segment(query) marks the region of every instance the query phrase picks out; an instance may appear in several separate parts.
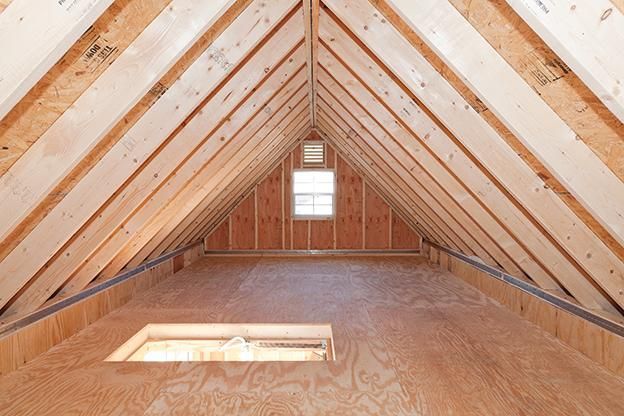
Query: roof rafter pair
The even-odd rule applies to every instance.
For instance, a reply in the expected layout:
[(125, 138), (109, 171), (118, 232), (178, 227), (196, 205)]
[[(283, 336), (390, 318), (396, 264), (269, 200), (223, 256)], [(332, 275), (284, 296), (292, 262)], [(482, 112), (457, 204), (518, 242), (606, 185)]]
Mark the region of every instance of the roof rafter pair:
[[(506, 141), (428, 61), (406, 35), (406, 29), (415, 32), (620, 244), (624, 241), (624, 185), (479, 34), (449, 2), (429, 0), (415, 4), (407, 0), (372, 1), (385, 6), (384, 12), (366, 0), (301, 0), (200, 2), (196, 0), (173, 0), (134, 41), (0, 178), (0, 209), (8, 214), (1, 220), (0, 303), (6, 320), (35, 310), (57, 291), (63, 296), (80, 291), (95, 278), (108, 279), (123, 269), (205, 237), (313, 127), (351, 163), (404, 220), (429, 240), (480, 259), (563, 297), (570, 293), (581, 305), (609, 317), (620, 316), (615, 304), (624, 307), (624, 263), (511, 148)], [(570, 31), (582, 31), (587, 18), (564, 12), (559, 4), (543, 16), (522, 2), (508, 1), (515, 8), (621, 119), (618, 66), (598, 67), (589, 62), (613, 51), (609, 43), (588, 53), (588, 46), (611, 33), (621, 34), (621, 14), (617, 9), (602, 13), (598, 31), (574, 47), (560, 25), (548, 23), (554, 15), (571, 22)], [(16, 53), (16, 71), (1, 71), (14, 77), (11, 91), (0, 82), (0, 117), (5, 115), (75, 42), (112, 1), (83, 0), (93, 8), (72, 10), (46, 22), (58, 30), (49, 46), (25, 36), (41, 56)], [(23, 0), (16, 0), (0, 17), (8, 31), (23, 30), (33, 22), (17, 23)], [(50, 202), (49, 197), (73, 177), (78, 178), (59, 201)], [(158, 81), (164, 86), (154, 101), (144, 98)], [(490, 84), (494, 74), (505, 79), (505, 85)], [(589, 15), (609, 4), (603, 0)]]

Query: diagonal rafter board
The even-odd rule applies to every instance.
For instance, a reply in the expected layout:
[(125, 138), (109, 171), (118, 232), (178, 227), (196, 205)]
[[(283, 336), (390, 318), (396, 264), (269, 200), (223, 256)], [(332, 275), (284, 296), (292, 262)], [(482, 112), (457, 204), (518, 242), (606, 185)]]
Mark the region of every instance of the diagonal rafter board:
[(509, 273), (520, 277), (523, 273), (514, 262), (480, 226), (433, 178), (426, 173), (418, 162), (417, 153), (411, 151), (411, 144), (416, 141), (399, 127), (396, 121), (392, 119), (379, 102), (358, 103), (349, 93), (344, 84), (339, 84), (321, 67), (319, 74), (319, 84), (324, 86), (325, 101), (336, 110), (342, 105), (344, 111), (351, 113), (352, 119), (356, 120), (369, 131), (370, 135), (377, 144), (372, 146), (383, 149), (383, 153), (376, 151), (383, 159), (390, 160), (395, 159), (397, 163), (391, 162), (392, 167), (402, 166), (411, 178), (408, 183), (419, 195), (430, 200), (429, 204), (438, 215), (446, 212), (450, 218), (449, 226), (458, 232), (466, 234), (468, 239), (474, 241), (472, 245), (478, 247), (474, 251), (478, 254), (479, 248), (483, 250)]
[[(267, 8), (261, 1), (257, 0), (234, 21), (145, 114), (36, 227), (0, 264), (0, 277), (12, 276), (0, 282), (0, 307), (5, 305), (9, 300), (45, 263), (123, 184), (133, 174), (185, 119), (228, 75), (231, 68), (241, 62), (292, 9), (296, 2), (285, 0), (273, 3), (273, 7)], [(218, 49), (220, 56), (215, 62), (215, 54)], [(50, 240), (49, 235), (56, 235)]]
[[(332, 0), (327, 0), (325, 4), (332, 5), (331, 9), (414, 95), (422, 102), (482, 165), (532, 216), (594, 279), (620, 306), (624, 306), (624, 265), (586, 225), (544, 183), (507, 144), (470, 106), (443, 78), (391, 25), (382, 23), (379, 12), (371, 6), (358, 14), (343, 3), (339, 5)], [(389, 41), (394, 48), (384, 47)], [(379, 39), (384, 39), (384, 45), (379, 44)], [(358, 0), (359, 7), (366, 6)]]
[[(331, 46), (322, 45), (319, 54), (319, 61), (322, 68), (330, 72), (350, 95), (371, 113), (375, 113), (380, 124), (393, 131), (396, 138), (411, 155), (441, 186), (441, 193), (449, 192), (460, 206), (470, 212), (470, 216), (486, 229), (496, 241), (504, 239), (500, 246), (509, 252), (511, 258), (524, 266), (528, 275), (535, 279), (546, 289), (555, 289), (559, 287), (551, 278), (548, 273), (530, 259), (528, 254), (510, 237), (500, 224), (495, 222), (491, 216), (459, 182), (459, 179), (449, 174), (436, 158), (429, 153), (421, 144), (421, 139), (410, 134), (408, 129), (399, 122), (399, 115), (409, 114), (411, 118), (419, 118), (419, 125), (422, 136), (443, 135), (444, 133), (435, 127), (418, 108), (412, 113), (412, 108), (408, 111), (406, 106), (402, 106), (397, 114), (390, 114), (381, 101), (381, 97), (373, 97), (373, 91), (381, 91), (393, 82), (387, 77), (381, 80), (383, 70), (370, 58), (364, 61), (364, 53), (347, 35), (334, 25), (330, 29), (324, 19), (321, 30)], [(348, 73), (344, 63), (339, 65), (337, 56), (332, 54), (325, 48), (330, 47), (338, 48), (351, 65), (359, 65), (365, 69), (360, 79), (370, 78), (377, 83), (367, 91), (363, 83), (353, 75)], [(431, 127), (424, 135), (422, 128), (428, 123)], [(358, 48), (361, 56), (355, 55)], [(387, 98), (390, 94), (380, 94)], [(335, 87), (328, 90), (334, 91)]]
[(306, 64), (309, 88), (310, 111), (313, 128), (315, 126), (316, 120), (316, 101), (317, 79), (317, 62), (318, 40), (318, 34), (319, 0), (302, 0), (303, 6), (303, 21), (305, 34), (306, 54)]
[[(237, 158), (236, 154), (224, 155), (227, 162), (224, 166), (220, 168), (220, 173), (213, 178), (207, 179), (208, 183), (216, 182), (218, 178), (228, 175), (235, 175), (249, 170), (262, 156), (266, 150), (265, 146), (272, 146), (285, 136), (284, 131), (289, 133), (298, 128), (307, 120), (304, 114), (305, 104), (303, 100), (307, 92), (303, 86), (289, 99), (289, 103), (277, 112), (275, 120), (262, 126), (255, 121), (245, 126), (242, 136), (251, 138), (242, 144), (242, 150), (235, 149), (241, 156)], [(216, 183), (211, 194), (207, 194), (181, 219), (172, 219), (171, 224), (163, 230), (160, 237), (156, 237), (151, 244), (153, 249), (145, 248), (149, 253), (148, 259), (157, 257), (161, 252), (165, 252), (169, 246), (174, 245), (176, 240), (185, 236), (199, 223), (201, 216), (207, 210), (207, 206), (215, 199), (218, 203), (222, 197), (216, 193), (224, 188), (225, 182)], [(269, 138), (264, 142), (269, 144), (260, 144), (264, 138)], [(250, 178), (252, 182), (257, 178)], [(174, 233), (174, 229), (179, 231)]]
[[(88, 259), (72, 277), (63, 292), (75, 293), (87, 284), (121, 251), (135, 240), (142, 241), (146, 239), (150, 239), (169, 218), (179, 216), (188, 210), (187, 205), (192, 204), (192, 199), (200, 196), (212, 182), (208, 182), (213, 178), (218, 183), (219, 178), (216, 178), (216, 170), (225, 161), (220, 151), (215, 157), (211, 158), (209, 163), (193, 174), (193, 180), (185, 184), (173, 197), (161, 198), (157, 197), (151, 200), (136, 213), (131, 220), (126, 222), (123, 228), (116, 231), (113, 235), (95, 255)], [(239, 141), (231, 141), (235, 147)], [(222, 137), (217, 133), (214, 137)]]
[[(279, 129), (285, 125), (292, 127), (293, 117), (299, 117), (299, 111), (302, 105), (299, 100), (307, 93), (301, 84), (297, 83), (299, 87), (295, 93), (289, 99), (289, 103), (276, 113), (276, 122), (266, 123), (260, 133), (255, 134), (250, 132), (258, 129), (260, 125), (256, 119), (247, 124), (242, 132), (242, 137), (246, 137), (250, 138), (250, 143), (242, 142), (238, 144), (245, 146), (242, 152), (243, 158), (235, 164), (231, 163), (221, 170), (221, 172), (231, 168), (234, 173), (248, 168), (248, 157), (254, 157), (254, 151), (263, 150), (257, 141), (261, 138), (267, 135), (266, 131), (270, 129), (269, 137), (278, 138)], [(167, 251), (168, 247), (175, 244), (171, 241), (183, 238), (191, 232), (194, 226), (197, 226), (198, 216), (206, 211), (206, 206), (214, 198), (220, 199), (214, 193), (207, 196), (187, 215), (185, 219), (171, 229), (176, 229), (177, 236), (171, 233), (165, 238), (163, 238), (159, 245), (154, 249), (154, 253)], [(227, 160), (237, 160), (234, 151), (240, 147), (233, 147), (229, 154), (223, 156)], [(215, 185), (215, 190), (219, 191), (221, 185)], [(303, 71), (300, 75), (305, 78)], [(151, 259), (153, 254), (149, 254)], [(155, 258), (159, 255), (155, 253)], [(220, 174), (214, 177), (220, 177)]]
[[(295, 73), (299, 72), (305, 60), (301, 39), (297, 40), (288, 24), (296, 25), (296, 18), (292, 20), (266, 42), (258, 52), (248, 60), (246, 65), (233, 75), (185, 126), (173, 137), (132, 181), (114, 195), (114, 199), (83, 229), (62, 250), (35, 278), (33, 282), (25, 289), (7, 310), (6, 314), (23, 314), (43, 304), (52, 293), (102, 244), (149, 198), (160, 198), (153, 195), (175, 170), (176, 182), (181, 184), (192, 176), (192, 172), (204, 165), (217, 150), (227, 143), (205, 134), (228, 117), (228, 113), (240, 105), (242, 101), (251, 100), (242, 110), (259, 107)], [(264, 72), (255, 69), (264, 68)], [(172, 185), (166, 191), (171, 192)], [(295, 47), (295, 51), (288, 49)]]
[(568, 65), (620, 121), (624, 123), (624, 55), (621, 50), (624, 43), (624, 14), (608, 0), (595, 0), (584, 2), (568, 0), (539, 3), (523, 0), (505, 0), (556, 54)]
[[(176, 226), (183, 219), (191, 215), (196, 208), (208, 198), (213, 199), (218, 195), (220, 190), (225, 188), (241, 171), (249, 168), (248, 164), (239, 162), (240, 158), (232, 160), (228, 160), (218, 174), (221, 179), (212, 181), (206, 186), (207, 190), (199, 195), (193, 201), (189, 200), (183, 212), (175, 218), (168, 216), (170, 225), (160, 229), (160, 236), (156, 235), (150, 242), (152, 244), (136, 244), (135, 240), (131, 246), (120, 253), (102, 272), (99, 278), (108, 278), (113, 276), (125, 266), (131, 268), (147, 259), (153, 257), (148, 255), (154, 251), (151, 247), (159, 247), (164, 246), (160, 243), (166, 236), (175, 238), (177, 234), (176, 230), (183, 229)], [(257, 137), (252, 138), (256, 147), (262, 149), (261, 153), (251, 154), (248, 147), (243, 149), (238, 153), (244, 158), (252, 157), (254, 167), (256, 163), (261, 162), (265, 155), (278, 152), (279, 146), (287, 145), (289, 140), (297, 140), (296, 136), (309, 128), (309, 113), (305, 111), (307, 106), (305, 100), (306, 95), (303, 89), (303, 95), (295, 112), (291, 115), (296, 116), (290, 124), (279, 124), (275, 127), (280, 130), (273, 133), (256, 141)], [(252, 182), (258, 178), (251, 178)]]
[[(383, 164), (379, 167), (376, 162), (380, 159), (373, 160), (374, 155), (367, 154), (357, 143), (362, 139), (354, 140), (332, 120), (332, 115), (325, 111), (324, 103), (320, 100), (319, 113), (319, 126), (326, 134), (330, 136), (337, 145), (341, 144), (346, 148), (345, 152), (350, 152), (352, 161), (356, 161), (358, 168), (366, 172), (365, 180), (375, 183), (378, 188), (387, 190), (388, 199), (398, 206), (404, 208), (419, 225), (418, 229), (425, 235), (430, 236), (436, 241), (442, 241), (445, 245), (457, 247), (460, 243), (456, 243), (457, 237), (453, 235), (446, 235), (447, 231), (443, 229), (424, 212), (421, 206), (413, 202), (410, 195), (406, 195), (402, 188), (393, 189), (394, 183), (399, 182), (390, 175), (381, 171)], [(464, 248), (472, 254), (471, 250)]]
[[(483, 242), (478, 241), (460, 222), (467, 218), (456, 218), (459, 214), (449, 206), (444, 206), (449, 202), (438, 200), (439, 195), (434, 195), (429, 188), (430, 184), (418, 181), (412, 171), (417, 167), (412, 163), (406, 163), (403, 152), (371, 117), (366, 114), (362, 116), (348, 112), (345, 107), (355, 108), (355, 104), (349, 96), (345, 95), (338, 97), (331, 94), (327, 89), (340, 87), (327, 80), (322, 71), (319, 75), (319, 95), (322, 95), (323, 103), (333, 110), (338, 117), (343, 120), (347, 128), (354, 130), (363, 142), (361, 147), (365, 152), (375, 156), (386, 163), (387, 168), (395, 173), (402, 183), (393, 182), (393, 186), (405, 189), (407, 194), (412, 195), (411, 199), (421, 206), (431, 220), (461, 244), (468, 246), (472, 252), (489, 264), (495, 265), (499, 263), (489, 250), (485, 248)], [(504, 262), (508, 265), (513, 263), (508, 260)], [(516, 273), (519, 269), (512, 268)]]
[(435, 239), (420, 227), (422, 224), (417, 221), (415, 222), (412, 216), (407, 213), (400, 204), (399, 204), (382, 188), (380, 188), (374, 177), (369, 176), (370, 172), (366, 168), (359, 165), (357, 161), (353, 159), (352, 154), (345, 150), (340, 143), (319, 126), (319, 133), (329, 144), (335, 148), (337, 153), (366, 181), (366, 186), (370, 186), (392, 209), (408, 226), (418, 234), (432, 240)]
[[(220, 0), (216, 2), (205, 2), (197, 0), (174, 0), (76, 101), (15, 163), (0, 179), (0, 212), (5, 213), (0, 220), (0, 238), (4, 239), (89, 152), (207, 30), (227, 11), (233, 0)], [(137, 143), (128, 136), (126, 146), (131, 148)]]
[[(208, 217), (217, 212), (220, 207), (241, 199), (243, 193), (247, 193), (249, 189), (253, 190), (258, 183), (269, 173), (269, 169), (281, 159), (294, 145), (302, 140), (310, 129), (309, 118), (304, 112), (300, 112), (294, 125), (290, 126), (281, 139), (268, 141), (263, 145), (263, 152), (256, 155), (246, 154), (251, 157), (251, 162), (241, 170), (232, 172), (228, 179), (228, 183), (214, 194), (194, 211), (200, 211), (202, 218), (206, 213)], [(164, 241), (174, 241), (166, 247), (172, 247), (185, 244), (177, 241), (191, 240), (196, 242), (204, 236), (199, 235), (194, 238), (187, 237), (183, 239), (183, 233), (172, 232), (146, 259), (156, 258), (159, 251), (166, 252), (171, 249), (165, 247)], [(140, 256), (132, 259), (130, 264), (141, 261)], [(198, 217), (197, 213), (193, 211), (190, 215)], [(200, 222), (197, 218), (193, 221)], [(188, 236), (189, 227), (186, 231)]]
[[(421, 203), (417, 203), (413, 200), (414, 195), (406, 191), (406, 187), (397, 186), (403, 180), (393, 171), (389, 170), (387, 162), (374, 154), (368, 153), (361, 147), (363, 142), (355, 130), (351, 130), (332, 110), (325, 107), (325, 103), (321, 100), (319, 104), (320, 126), (327, 134), (333, 137), (335, 141), (342, 140), (353, 153), (353, 158), (358, 160), (360, 165), (366, 167), (367, 171), (375, 173), (366, 176), (374, 177), (377, 183), (381, 183), (383, 188), (388, 190), (388, 194), (393, 196), (393, 200), (397, 201), (399, 206), (405, 207), (417, 220), (421, 224), (421, 228), (427, 231), (427, 235), (433, 235), (437, 241), (442, 241), (446, 244), (457, 247), (458, 251), (460, 246), (469, 253), (474, 254), (454, 233), (449, 233), (449, 229), (444, 227), (437, 221), (431, 219), (430, 214)], [(382, 171), (385, 166), (388, 171)]]
[(388, 0), (389, 4), (403, 19), (478, 96), (488, 107), (576, 198), (620, 243), (624, 245), (624, 184), (559, 117), (495, 50), (461, 15), (448, 1), (428, 0), (419, 1), (417, 6), (410, 0)]
[(205, 226), (205, 225), (204, 224), (204, 226)]
[[(418, 164), (413, 173), (419, 172), (419, 176), (430, 175), (435, 184), (429, 189), (436, 188), (434, 194), (442, 194), (446, 193), (453, 198), (459, 209), (463, 209), (470, 218), (476, 220), (477, 227), (483, 226), (483, 231), (488, 233), (500, 245), (501, 249), (508, 252), (510, 259), (517, 261), (529, 276), (535, 275), (543, 286), (550, 289), (559, 287), (546, 272), (528, 258), (527, 254), (523, 250), (489, 214), (484, 208), (476, 203), (474, 197), (466, 192), (457, 179), (448, 173), (435, 158), (430, 155), (420, 144), (420, 139), (416, 139), (410, 132), (401, 125), (397, 117), (387, 110), (378, 98), (373, 97), (355, 77), (348, 73), (346, 67), (342, 66), (322, 45), (319, 55), (319, 62), (322, 69), (329, 72), (344, 89), (341, 95), (349, 94), (357, 101), (364, 111), (368, 111), (382, 125), (388, 130), (393, 132), (395, 139)], [(512, 272), (508, 267), (504, 266), (511, 274), (518, 275), (518, 269)], [(340, 89), (329, 86), (329, 91), (333, 92)], [(352, 50), (357, 46), (353, 44), (348, 46)], [(505, 265), (504, 261), (498, 260), (500, 264)], [(334, 43), (337, 38), (332, 38)], [(338, 99), (344, 103), (344, 99)]]
[[(291, 152), (300, 141), (299, 140), (294, 143), (287, 141), (282, 141), (280, 149), (268, 153), (263, 157), (258, 160), (258, 164), (254, 167), (250, 164), (248, 168), (237, 174), (236, 178), (229, 183), (211, 203), (205, 206), (201, 215), (204, 219), (202, 222), (198, 217), (195, 221), (197, 225), (189, 229), (190, 232), (182, 233), (169, 245), (165, 251), (169, 251), (173, 247), (184, 246), (187, 241), (196, 241), (200, 240), (206, 235), (202, 233), (203, 225), (209, 225), (217, 221), (222, 211), (227, 210), (230, 205), (245, 196), (267, 177), (277, 166), (286, 155)], [(308, 132), (310, 125), (304, 123), (304, 131)]]
[[(422, 227), (422, 223), (413, 220), (413, 216), (404, 211), (403, 205), (399, 204), (386, 192), (385, 188), (380, 187), (375, 177), (367, 167), (362, 165), (354, 156), (352, 151), (345, 150), (341, 141), (335, 138), (338, 136), (330, 128), (326, 129), (319, 125), (319, 133), (336, 151), (366, 182), (367, 186), (371, 186), (388, 204), (415, 232), (428, 238), (432, 238)], [(319, 122), (322, 123), (322, 116), (319, 114)]]
[[(329, 18), (324, 12), (321, 16), (320, 34), (322, 43), (319, 55), (320, 63), (337, 76), (341, 73), (334, 66), (332, 58), (339, 56), (348, 61), (351, 69), (360, 81), (366, 84), (368, 91), (386, 106), (394, 111), (394, 116), (402, 121), (406, 129), (412, 129), (415, 138), (428, 138), (419, 142), (423, 145), (417, 153), (421, 158), (427, 159), (425, 153), (430, 152), (435, 159), (445, 162), (442, 167), (448, 169), (455, 177), (464, 182), (465, 195), (480, 201), (482, 207), (491, 211), (501, 225), (517, 236), (518, 243), (524, 243), (524, 247), (531, 252), (535, 258), (561, 280), (562, 284), (584, 305), (593, 309), (601, 309), (613, 312), (611, 305), (593, 286), (589, 285), (587, 278), (562, 255), (519, 210), (481, 171), (445, 133), (435, 125), (396, 83), (392, 78), (336, 25), (328, 22)], [(377, 109), (376, 105), (370, 104), (365, 94), (361, 94), (356, 82), (341, 78), (351, 94), (358, 97), (361, 104), (368, 108)], [(326, 57), (325, 48), (332, 48), (333, 57)], [(531, 276), (540, 280), (540, 274), (527, 273)], [(434, 172), (435, 164), (428, 164), (430, 171)], [(391, 125), (395, 122), (389, 120), (384, 124)], [(446, 183), (444, 188), (451, 189), (451, 185)], [(413, 141), (412, 145), (417, 147), (417, 142)], [(522, 264), (520, 257), (515, 258)]]
[(31, 0), (15, 0), (3, 11), (4, 6), (0, 5), (0, 48), (3, 56), (0, 62), (0, 121), (12, 109), (114, 1), (112, 0), (79, 0), (70, 2), (56, 1), (38, 2), (35, 6)]
[[(267, 158), (263, 165), (259, 165), (257, 169), (248, 175), (258, 179), (251, 182), (245, 181), (235, 188), (230, 190), (226, 189), (223, 191), (229, 196), (216, 206), (207, 208), (212, 212), (206, 223), (206, 227), (201, 229), (188, 240), (195, 241), (201, 240), (206, 237), (216, 228), (220, 226), (223, 222), (255, 189), (258, 184), (263, 182), (276, 168), (280, 166), (285, 157), (293, 151), (303, 140), (301, 139), (296, 141), (287, 148), (284, 154), (279, 153), (271, 158)], [(304, 138), (309, 136), (312, 131), (309, 127), (300, 137)], [(179, 244), (183, 246), (185, 242)], [(246, 187), (241, 185), (246, 184)]]
[(393, 202), (394, 206), (403, 210), (409, 214), (409, 218), (414, 218), (417, 228), (422, 234), (436, 241), (441, 241), (445, 244), (451, 246), (456, 246), (455, 242), (449, 237), (439, 228), (437, 223), (433, 223), (422, 211), (420, 207), (414, 204), (404, 192), (401, 188), (395, 187), (388, 176), (380, 173), (380, 169), (375, 162), (371, 160), (371, 156), (364, 153), (350, 135), (346, 132), (332, 119), (332, 115), (326, 112), (322, 104), (319, 108), (319, 126), (326, 135), (331, 137), (336, 145), (347, 143), (345, 152), (348, 152), (351, 156), (352, 164), (357, 163), (358, 169), (366, 172), (365, 179), (370, 182), (374, 181), (378, 189), (382, 189), (386, 190), (384, 193), (386, 199)]
[[(243, 137), (251, 137), (257, 135), (251, 140), (257, 140), (269, 134), (277, 134), (280, 123), (292, 122), (292, 118), (297, 114), (292, 114), (293, 108), (300, 109), (301, 101), (306, 94), (305, 83), (305, 73), (301, 72), (297, 77), (293, 86), (296, 87), (289, 91), (288, 97), (280, 96), (276, 101), (268, 103), (261, 109), (272, 118), (265, 122), (262, 118), (255, 118), (246, 124), (237, 133), (230, 133), (232, 137), (236, 135)], [(174, 218), (168, 219), (169, 223), (149, 245), (159, 244), (166, 246), (168, 241), (167, 238), (174, 238), (170, 234), (175, 229), (185, 230), (192, 221), (193, 217), (197, 212), (203, 209), (198, 206), (194, 206), (192, 212), (187, 213), (184, 218)], [(254, 147), (249, 147), (248, 151), (251, 155), (256, 149)], [(150, 253), (157, 248), (153, 245), (151, 249), (146, 248)], [(213, 178), (209, 178), (205, 180), (213, 180)], [(181, 215), (180, 211), (175, 215)], [(246, 142), (241, 142), (242, 146)]]

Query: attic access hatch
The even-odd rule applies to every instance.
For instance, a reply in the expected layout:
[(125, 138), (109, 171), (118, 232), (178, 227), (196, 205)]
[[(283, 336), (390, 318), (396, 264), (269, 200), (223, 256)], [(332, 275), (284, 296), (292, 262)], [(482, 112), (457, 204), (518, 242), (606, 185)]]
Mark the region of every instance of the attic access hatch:
[(325, 324), (148, 324), (108, 357), (105, 361), (121, 362), (126, 361), (161, 362), (198, 361), (325, 361), (334, 359), (333, 341), (331, 325)]

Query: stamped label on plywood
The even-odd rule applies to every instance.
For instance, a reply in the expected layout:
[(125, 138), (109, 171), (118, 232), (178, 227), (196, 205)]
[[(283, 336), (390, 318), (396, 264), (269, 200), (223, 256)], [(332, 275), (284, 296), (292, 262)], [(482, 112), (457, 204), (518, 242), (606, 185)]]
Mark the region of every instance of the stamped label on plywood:
[(546, 15), (550, 12), (554, 5), (552, 0), (523, 0), (524, 4), (536, 15)]
[(522, 64), (526, 70), (537, 82), (541, 86), (545, 86), (558, 80), (566, 76), (571, 70), (565, 63), (555, 56), (544, 56), (536, 51), (532, 51), (523, 59)]
[(86, 10), (90, 9), (93, 6), (92, 1), (86, 3), (85, 5), (83, 0), (57, 0), (57, 3), (62, 7), (68, 12), (69, 12), (76, 7), (82, 4), (83, 4)]
[(92, 73), (96, 71), (101, 65), (107, 62), (112, 63), (113, 59), (119, 52), (118, 48), (115, 46), (107, 39), (98, 33), (97, 34), (92, 26), (82, 37), (89, 40), (88, 44), (81, 56), (80, 60), (84, 65), (86, 70)]
[(161, 82), (159, 81), (149, 90), (149, 94), (152, 98), (149, 103), (148, 106), (150, 107), (156, 102), (167, 92), (168, 88), (168, 87)]

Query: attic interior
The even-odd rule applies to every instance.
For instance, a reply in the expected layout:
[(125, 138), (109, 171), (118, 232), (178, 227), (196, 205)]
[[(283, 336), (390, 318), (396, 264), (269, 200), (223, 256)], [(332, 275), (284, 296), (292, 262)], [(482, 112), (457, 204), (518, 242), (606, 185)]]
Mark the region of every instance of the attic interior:
[(624, 0), (210, 0), (65, 0), (33, 3), (27, 0), (0, 0), (0, 325), (0, 415), (194, 415), (198, 414), (301, 415), (624, 415), (624, 161)]

